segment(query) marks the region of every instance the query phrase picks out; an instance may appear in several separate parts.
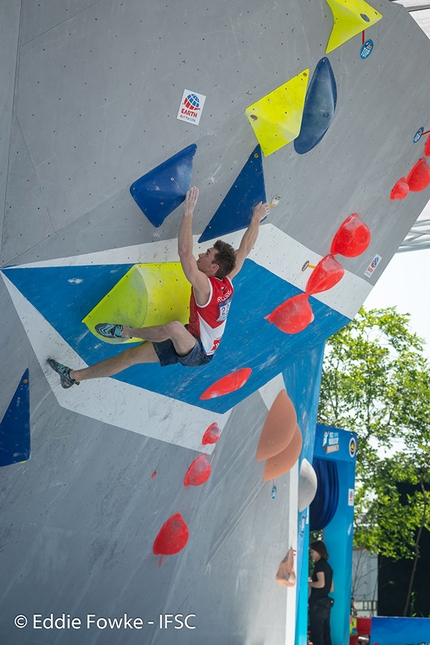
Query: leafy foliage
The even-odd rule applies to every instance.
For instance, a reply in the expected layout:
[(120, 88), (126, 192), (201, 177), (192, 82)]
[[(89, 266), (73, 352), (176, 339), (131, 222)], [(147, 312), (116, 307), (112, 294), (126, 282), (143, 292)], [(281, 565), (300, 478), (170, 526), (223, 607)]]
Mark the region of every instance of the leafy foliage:
[[(318, 419), (320, 423), (357, 432), (358, 439), (355, 543), (375, 553), (396, 559), (416, 557), (418, 544), (416, 540), (419, 529), (430, 528), (430, 466), (430, 367), (423, 354), (423, 341), (409, 330), (409, 316), (397, 313), (395, 308), (367, 310), (361, 309), (356, 319), (328, 340), (324, 362)], [(405, 482), (417, 487), (406, 499), (401, 496), (397, 482)]]

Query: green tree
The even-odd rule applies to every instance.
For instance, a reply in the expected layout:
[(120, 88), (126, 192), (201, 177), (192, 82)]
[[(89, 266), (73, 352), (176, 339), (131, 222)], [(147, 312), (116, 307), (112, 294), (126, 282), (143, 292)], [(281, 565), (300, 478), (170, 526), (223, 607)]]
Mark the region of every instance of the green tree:
[[(419, 555), (419, 542), (423, 529), (430, 529), (430, 370), (428, 362), (423, 355), (423, 341), (409, 330), (409, 315), (400, 315), (394, 308), (366, 311), (362, 309), (352, 322), (328, 340), (324, 362), (318, 418), (320, 423), (353, 431), (358, 434), (355, 530), (355, 543), (374, 553), (394, 559), (409, 558), (414, 560), (404, 614), (408, 612), (414, 576)], [(400, 496), (397, 481), (415, 486), (414, 492), (405, 499)]]

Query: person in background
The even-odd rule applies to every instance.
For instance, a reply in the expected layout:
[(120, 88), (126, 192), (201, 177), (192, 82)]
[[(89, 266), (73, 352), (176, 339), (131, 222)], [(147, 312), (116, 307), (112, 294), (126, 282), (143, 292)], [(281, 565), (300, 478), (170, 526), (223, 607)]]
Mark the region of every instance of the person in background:
[(358, 634), (357, 627), (357, 619), (358, 613), (355, 601), (353, 596), (351, 596), (350, 622), (350, 635), (356, 635)]
[(312, 578), (309, 578), (308, 584), (310, 589), (309, 606), (309, 616), (310, 638), (313, 645), (332, 645), (330, 630), (330, 614), (333, 603), (333, 599), (328, 596), (329, 592), (334, 590), (332, 569), (328, 562), (329, 555), (324, 542), (320, 541), (311, 542), (310, 549), (310, 554), (311, 558), (315, 564)]

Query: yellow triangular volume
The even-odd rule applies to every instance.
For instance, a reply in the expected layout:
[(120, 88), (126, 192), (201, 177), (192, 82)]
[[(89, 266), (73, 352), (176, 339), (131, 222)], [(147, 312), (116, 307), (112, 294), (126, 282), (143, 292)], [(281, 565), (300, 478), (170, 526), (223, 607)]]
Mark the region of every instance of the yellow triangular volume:
[(270, 93), (246, 109), (246, 114), (258, 141), (265, 156), (270, 155), (296, 138), (300, 132), (307, 86), (309, 77), (309, 68), (304, 71)]
[(189, 303), (191, 288), (184, 274), (180, 262), (167, 262), (169, 263), (137, 264), (132, 267), (82, 321), (97, 338), (109, 343), (125, 343), (136, 342), (142, 339), (107, 339), (97, 334), (95, 330), (95, 325), (102, 322), (109, 322), (137, 328), (163, 324), (177, 320), (185, 324), (189, 317)]
[(334, 20), (333, 27), (326, 50), (326, 54), (332, 51), (377, 22), (384, 16), (363, 0), (326, 0), (332, 11)]

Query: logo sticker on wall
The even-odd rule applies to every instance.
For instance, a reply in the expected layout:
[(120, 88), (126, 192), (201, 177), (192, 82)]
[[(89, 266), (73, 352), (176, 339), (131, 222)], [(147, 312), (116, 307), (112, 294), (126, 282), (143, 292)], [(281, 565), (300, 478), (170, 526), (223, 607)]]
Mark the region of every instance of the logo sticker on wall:
[(376, 255), (370, 264), (367, 268), (364, 274), (366, 277), (370, 277), (382, 259), (382, 257), (378, 255)]
[(201, 115), (206, 97), (204, 95), (185, 89), (182, 98), (177, 117), (177, 119), (182, 120), (195, 125), (198, 125), (200, 120)]
[(373, 50), (374, 45), (373, 41), (369, 39), (362, 46), (360, 52), (360, 58), (365, 59), (369, 57)]
[(417, 143), (421, 138), (424, 132), (424, 127), (420, 127), (416, 133), (415, 134), (413, 139), (413, 143)]
[(356, 453), (356, 441), (355, 437), (351, 437), (349, 443), (349, 454), (351, 458), (354, 458)]
[(354, 506), (354, 501), (355, 493), (354, 489), (348, 489), (348, 505), (350, 506)]
[(330, 431), (326, 430), (323, 435), (323, 441), (322, 446), (325, 453), (327, 454), (339, 451), (340, 448), (339, 443), (339, 432)]

